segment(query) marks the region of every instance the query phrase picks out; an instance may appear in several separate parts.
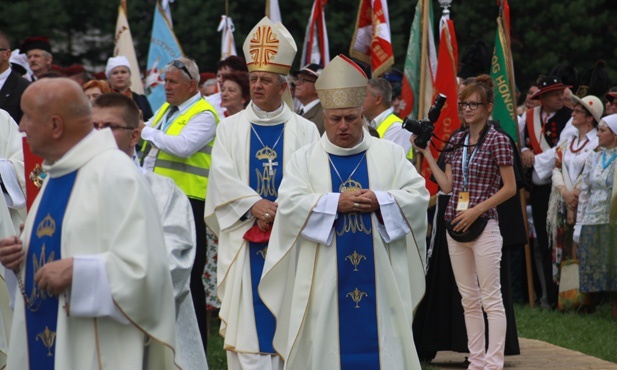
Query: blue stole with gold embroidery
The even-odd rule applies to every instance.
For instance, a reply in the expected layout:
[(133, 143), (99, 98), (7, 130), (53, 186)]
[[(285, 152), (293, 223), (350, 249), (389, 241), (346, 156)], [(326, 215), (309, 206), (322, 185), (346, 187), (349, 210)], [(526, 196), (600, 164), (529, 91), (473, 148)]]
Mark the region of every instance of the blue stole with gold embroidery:
[(26, 304), (26, 321), (30, 369), (54, 369), (56, 332), (59, 300), (54, 296), (48, 295), (46, 291), (40, 291), (34, 281), (35, 273), (46, 263), (61, 259), (61, 236), (64, 214), (77, 175), (77, 171), (57, 178), (50, 178), (41, 199), (33, 225), (27, 256), (25, 287), (31, 287), (30, 291), (26, 293), (28, 297)]
[[(264, 199), (275, 201), (278, 196), (278, 190), (283, 174), (283, 136), (284, 123), (273, 126), (263, 126), (252, 124), (254, 130), (251, 130), (250, 151), (250, 186)], [(274, 354), (273, 341), (276, 322), (272, 314), (260, 298), (257, 290), (263, 269), (268, 243), (257, 243), (249, 242), (249, 246), (253, 303), (260, 352)]]
[[(374, 257), (371, 213), (339, 213), (335, 226), (337, 255), (339, 326), (340, 356), (341, 370), (354, 369), (380, 369), (377, 319), (375, 261)], [(353, 191), (369, 187), (368, 171), (364, 152), (349, 156), (329, 155), (332, 162), (330, 166), (333, 190), (335, 192)], [(354, 170), (358, 166), (352, 178), (347, 178)], [(342, 185), (341, 178), (346, 180)]]

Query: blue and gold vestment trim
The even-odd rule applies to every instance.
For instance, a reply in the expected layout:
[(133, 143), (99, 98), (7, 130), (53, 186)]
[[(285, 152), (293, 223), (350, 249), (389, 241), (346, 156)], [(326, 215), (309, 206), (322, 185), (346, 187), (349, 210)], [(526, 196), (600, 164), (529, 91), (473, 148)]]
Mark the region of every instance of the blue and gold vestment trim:
[[(271, 126), (252, 125), (249, 156), (249, 184), (263, 199), (274, 201), (278, 198), (278, 191), (283, 175), (283, 169), (284, 123)], [(253, 303), (256, 329), (261, 353), (276, 354), (273, 345), (273, 341), (276, 322), (274, 317), (260, 298), (257, 289), (262, 274), (268, 243), (258, 243), (248, 242), (248, 249), (250, 262)]]
[[(380, 369), (378, 338), (375, 263), (372, 230), (372, 218), (370, 213), (354, 213), (339, 213), (335, 227), (337, 255), (339, 327), (341, 370), (356, 369)], [(364, 152), (349, 156), (330, 155), (331, 164), (330, 169), (333, 189), (346, 192), (369, 188), (368, 171)], [(352, 177), (342, 182), (350, 173)]]
[(72, 189), (77, 175), (76, 171), (61, 177), (49, 179), (38, 207), (30, 240), (27, 254), (25, 287), (31, 291), (25, 291), (29, 302), (25, 302), (27, 335), (28, 341), (29, 364), (31, 369), (54, 370), (57, 320), (59, 303), (58, 298), (40, 290), (34, 281), (35, 274), (46, 263), (61, 259), (61, 239), (63, 220)]

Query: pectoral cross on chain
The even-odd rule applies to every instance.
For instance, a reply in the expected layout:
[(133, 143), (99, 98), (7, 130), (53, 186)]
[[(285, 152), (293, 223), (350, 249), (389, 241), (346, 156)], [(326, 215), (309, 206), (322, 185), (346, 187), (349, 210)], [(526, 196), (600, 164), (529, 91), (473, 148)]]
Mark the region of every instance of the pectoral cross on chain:
[(268, 163), (263, 163), (263, 167), (268, 167), (268, 170), (269, 176), (274, 176), (274, 166), (278, 166), (278, 162), (273, 162), (274, 157), (270, 156), (268, 158)]

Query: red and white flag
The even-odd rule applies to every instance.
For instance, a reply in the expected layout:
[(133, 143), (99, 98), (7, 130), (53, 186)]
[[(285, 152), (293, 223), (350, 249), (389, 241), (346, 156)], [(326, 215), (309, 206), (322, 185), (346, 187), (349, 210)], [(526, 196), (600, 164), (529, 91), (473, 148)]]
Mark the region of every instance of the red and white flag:
[(218, 26), (217, 31), (222, 32), (221, 49), (221, 61), (232, 55), (236, 56), (237, 54), (233, 33), (235, 29), (232, 19), (228, 16), (222, 15), (221, 20)]
[(361, 0), (357, 18), (356, 26), (350, 49), (350, 56), (351, 56), (370, 65), (373, 77), (378, 77), (388, 70), (394, 63), (394, 57), (392, 48), (390, 26), (387, 3), (387, 0)]
[(315, 0), (312, 9), (310, 17), (307, 25), (301, 60), (301, 66), (305, 66), (312, 63), (318, 64), (325, 67), (330, 60), (329, 49), (329, 45), (325, 17), (324, 7), (327, 3), (327, 0)]

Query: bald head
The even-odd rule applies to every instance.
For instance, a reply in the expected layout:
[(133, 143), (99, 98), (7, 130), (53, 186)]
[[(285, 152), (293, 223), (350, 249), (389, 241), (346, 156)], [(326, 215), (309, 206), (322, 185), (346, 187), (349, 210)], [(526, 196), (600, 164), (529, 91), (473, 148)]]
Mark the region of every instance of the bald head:
[(57, 78), (55, 79), (43, 79), (35, 82), (28, 87), (22, 95), (21, 104), (24, 114), (20, 124), (20, 130), (25, 132), (32, 151), (50, 162), (57, 160), (92, 131), (93, 127), (91, 121), (91, 110), (90, 105), (80, 86), (73, 80), (66, 78)]

